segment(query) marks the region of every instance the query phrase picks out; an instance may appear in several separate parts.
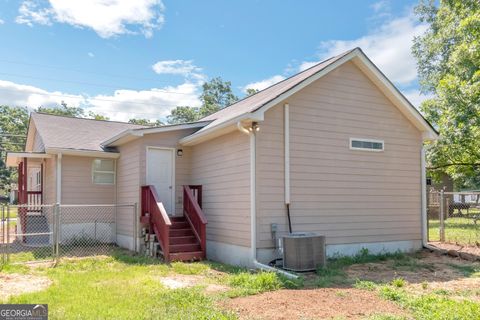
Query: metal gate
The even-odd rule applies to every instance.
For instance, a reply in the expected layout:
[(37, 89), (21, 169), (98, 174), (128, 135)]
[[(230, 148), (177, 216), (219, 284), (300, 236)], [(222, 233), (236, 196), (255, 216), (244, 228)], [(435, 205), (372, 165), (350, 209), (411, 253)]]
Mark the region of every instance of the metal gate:
[(2, 262), (7, 263), (13, 255), (16, 262), (30, 261), (51, 260), (55, 259), (55, 245), (54, 232), (58, 224), (58, 207), (53, 205), (36, 205), (34, 206), (21, 205), (17, 206), (2, 206), (1, 232)]
[(432, 242), (449, 243), (464, 246), (475, 247), (480, 249), (480, 192), (450, 192), (431, 190), (428, 195), (428, 204), (427, 208), (428, 222), (428, 240)]
[[(133, 242), (136, 237), (136, 205), (33, 205), (5, 206), (1, 207), (0, 236), (1, 263), (17, 263), (33, 261), (52, 261), (62, 257), (72, 257), (108, 254), (117, 244), (117, 237), (122, 236), (132, 237)], [(117, 230), (117, 212), (121, 215), (123, 224), (130, 225), (132, 232), (125, 234), (125, 230)], [(125, 216), (133, 220), (125, 222)]]

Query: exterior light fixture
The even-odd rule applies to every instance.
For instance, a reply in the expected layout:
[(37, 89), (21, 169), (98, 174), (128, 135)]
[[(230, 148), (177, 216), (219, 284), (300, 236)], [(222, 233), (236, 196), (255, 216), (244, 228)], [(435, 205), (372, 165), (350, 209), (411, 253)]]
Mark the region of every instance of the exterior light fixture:
[(254, 132), (259, 132), (260, 130), (260, 128), (257, 122), (252, 122), (252, 126), (249, 129), (249, 131)]
[(178, 157), (182, 157), (183, 155), (183, 149), (177, 149), (177, 152), (176, 153)]

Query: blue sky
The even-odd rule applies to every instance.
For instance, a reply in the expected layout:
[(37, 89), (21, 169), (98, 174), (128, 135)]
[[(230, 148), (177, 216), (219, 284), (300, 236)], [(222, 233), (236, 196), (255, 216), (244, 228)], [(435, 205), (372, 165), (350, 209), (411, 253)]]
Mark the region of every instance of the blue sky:
[(2, 42), (0, 53), (0, 104), (34, 107), (57, 105), (62, 101), (104, 114), (115, 120), (127, 120), (134, 117), (163, 119), (175, 105), (199, 106), (198, 96), (203, 82), (218, 75), (232, 83), (235, 93), (241, 97), (247, 87), (261, 89), (295, 73), (325, 58), (358, 46), (372, 59), (416, 106), (425, 98), (419, 95), (415, 62), (410, 53), (411, 42), (414, 36), (422, 33), (426, 27), (417, 21), (412, 10), (417, 1), (380, 0), (372, 1), (298, 1), (248, 0), (238, 1), (82, 0), (31, 0), (25, 1), (3, 0), (0, 5), (0, 38)]

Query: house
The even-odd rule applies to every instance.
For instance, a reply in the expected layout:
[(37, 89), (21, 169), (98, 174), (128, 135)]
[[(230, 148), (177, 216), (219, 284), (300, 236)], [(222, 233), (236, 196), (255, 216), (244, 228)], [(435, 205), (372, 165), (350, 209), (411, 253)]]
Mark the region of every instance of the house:
[[(275, 238), (290, 231), (286, 211), (290, 212), (292, 230), (317, 232), (326, 236), (327, 254), (353, 254), (366, 247), (372, 252), (420, 249), (425, 238), (426, 207), (424, 155), (423, 142), (437, 138), (437, 133), (421, 115), (366, 56), (360, 49), (356, 48), (329, 59), (196, 122), (150, 128), (117, 122), (80, 119), (32, 113), (25, 152), (8, 154), (8, 164), (16, 165), (28, 175), (27, 167), (36, 166), (41, 172), (40, 190), (43, 203), (82, 204), (140, 203), (135, 219), (140, 222), (135, 231), (131, 211), (118, 211), (116, 220), (117, 244), (130, 249), (138, 249), (141, 226), (148, 226), (157, 234), (164, 252), (170, 260), (200, 258), (205, 254), (212, 259), (234, 264), (250, 266), (270, 261), (275, 255), (277, 243)], [(192, 243), (187, 241), (188, 236), (195, 239)]]

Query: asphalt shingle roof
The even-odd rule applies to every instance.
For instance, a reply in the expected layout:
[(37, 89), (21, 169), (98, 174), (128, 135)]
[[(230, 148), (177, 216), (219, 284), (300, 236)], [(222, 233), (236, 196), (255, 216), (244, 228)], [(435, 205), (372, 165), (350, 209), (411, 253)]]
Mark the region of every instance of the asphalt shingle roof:
[(38, 113), (32, 113), (31, 116), (36, 128), (42, 139), (45, 148), (61, 148), (82, 150), (103, 151), (101, 144), (104, 141), (119, 133), (129, 129), (147, 128), (144, 126), (121, 122), (99, 120), (78, 118)]

